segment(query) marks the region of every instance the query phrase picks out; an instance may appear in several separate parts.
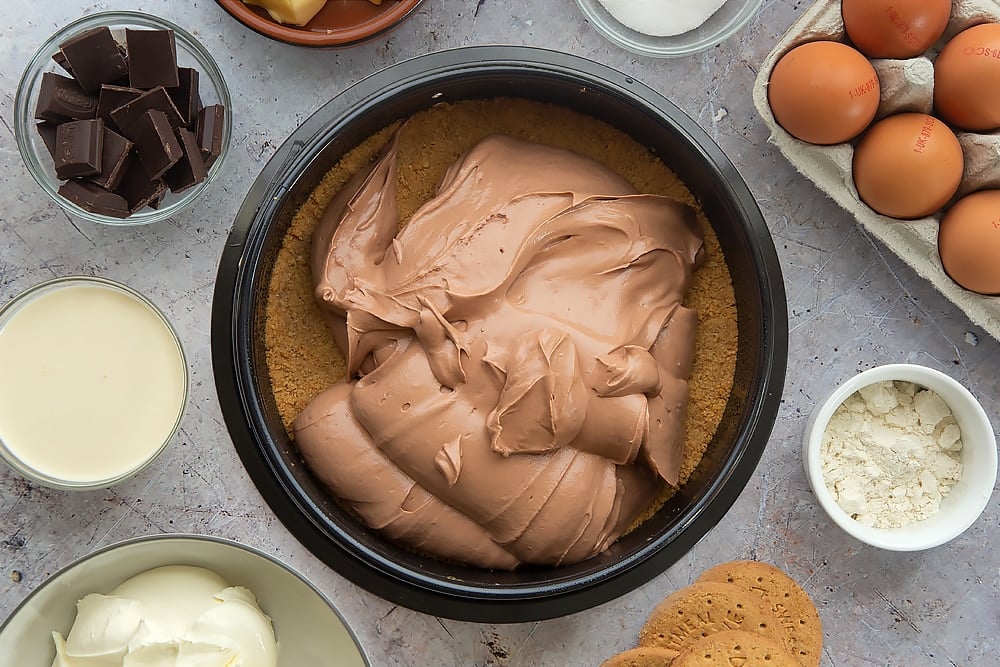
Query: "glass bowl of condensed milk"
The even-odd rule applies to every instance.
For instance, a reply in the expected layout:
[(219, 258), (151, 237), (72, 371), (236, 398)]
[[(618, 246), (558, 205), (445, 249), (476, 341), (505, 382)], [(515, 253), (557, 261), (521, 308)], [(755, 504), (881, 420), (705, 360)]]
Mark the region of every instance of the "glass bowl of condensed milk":
[(125, 285), (101, 278), (72, 276), (54, 279), (29, 288), (0, 309), (0, 458), (25, 478), (51, 488), (77, 490), (104, 488), (136, 474), (156, 458), (178, 429), (187, 398), (189, 377), (185, 357), (177, 334), (164, 315), (148, 299)]

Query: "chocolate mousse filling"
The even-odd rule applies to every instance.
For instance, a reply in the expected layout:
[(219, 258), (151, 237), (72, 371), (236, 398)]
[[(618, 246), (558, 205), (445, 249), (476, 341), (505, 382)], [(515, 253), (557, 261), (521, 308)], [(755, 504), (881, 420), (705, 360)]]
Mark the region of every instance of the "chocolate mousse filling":
[[(484, 567), (508, 569), (527, 564), (555, 565), (580, 561), (602, 552), (689, 475), (716, 427), (730, 389), (735, 348), (735, 310), (727, 271), (717, 297), (724, 307), (710, 309), (710, 333), (731, 351), (716, 350), (709, 392), (699, 387), (696, 345), (699, 315), (687, 298), (698, 265), (708, 264), (716, 288), (721, 262), (711, 230), (705, 239), (695, 209), (661, 194), (642, 194), (633, 183), (606, 165), (572, 151), (505, 134), (464, 138), (466, 152), (444, 169), (435, 191), (414, 211), (399, 215), (414, 169), (434, 171), (405, 145), (409, 134), (423, 134), (429, 125), (419, 116), (387, 137), (378, 157), (368, 165), (349, 154), (334, 171), (351, 176), (323, 202), (308, 201), (295, 222), (275, 269), (268, 307), (268, 364), (281, 414), (299, 413), (289, 426), (306, 463), (323, 483), (371, 527), (420, 552)], [(318, 346), (337, 347), (345, 366), (315, 369), (293, 392), (288, 352)], [(289, 283), (282, 261), (301, 264), (286, 251), (309, 246), (309, 266), (296, 269), (297, 278)], [(288, 310), (304, 310), (313, 321), (298, 332)], [(689, 377), (696, 391), (689, 423)], [(328, 329), (316, 330), (316, 314)], [(300, 302), (312, 296), (312, 309)]]

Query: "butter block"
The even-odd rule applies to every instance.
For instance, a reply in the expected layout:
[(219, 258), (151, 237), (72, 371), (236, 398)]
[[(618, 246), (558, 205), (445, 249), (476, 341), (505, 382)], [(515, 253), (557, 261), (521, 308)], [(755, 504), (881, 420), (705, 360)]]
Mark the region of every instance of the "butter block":
[(266, 10), (273, 20), (283, 24), (302, 26), (309, 22), (320, 10), (326, 4), (326, 0), (242, 0), (247, 4), (261, 7)]

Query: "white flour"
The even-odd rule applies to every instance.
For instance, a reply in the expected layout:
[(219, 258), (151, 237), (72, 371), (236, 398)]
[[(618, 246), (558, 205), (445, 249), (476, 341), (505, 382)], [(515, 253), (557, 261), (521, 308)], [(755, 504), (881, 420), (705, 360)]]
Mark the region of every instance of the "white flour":
[(961, 476), (960, 451), (962, 447), (960, 430), (950, 408), (936, 393), (908, 382), (888, 381), (871, 385), (850, 396), (834, 413), (824, 434), (821, 446), (821, 466), (826, 485), (842, 509), (862, 524), (882, 528), (901, 527), (929, 517), (938, 510), (942, 499)]
[(725, 4), (726, 0), (599, 0), (602, 5), (621, 23), (634, 30), (652, 36), (669, 36), (681, 34), (693, 30), (704, 23)]

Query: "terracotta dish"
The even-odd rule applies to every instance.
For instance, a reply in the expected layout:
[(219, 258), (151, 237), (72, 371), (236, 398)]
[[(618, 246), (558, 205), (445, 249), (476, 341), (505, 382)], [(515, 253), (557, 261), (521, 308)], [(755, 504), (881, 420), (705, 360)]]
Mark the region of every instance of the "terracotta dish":
[(379, 35), (393, 28), (416, 9), (423, 0), (384, 0), (381, 5), (372, 4), (369, 0), (329, 0), (310, 22), (303, 26), (283, 25), (272, 20), (264, 9), (246, 4), (241, 0), (217, 0), (218, 4), (236, 19), (256, 32), (272, 39), (294, 45), (318, 48), (330, 48), (352, 45)]

